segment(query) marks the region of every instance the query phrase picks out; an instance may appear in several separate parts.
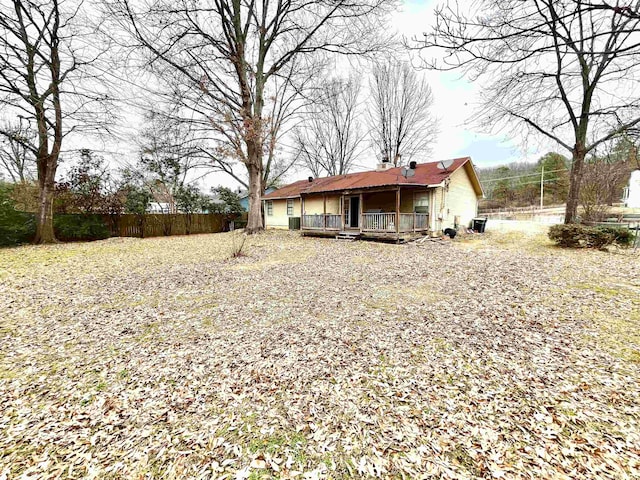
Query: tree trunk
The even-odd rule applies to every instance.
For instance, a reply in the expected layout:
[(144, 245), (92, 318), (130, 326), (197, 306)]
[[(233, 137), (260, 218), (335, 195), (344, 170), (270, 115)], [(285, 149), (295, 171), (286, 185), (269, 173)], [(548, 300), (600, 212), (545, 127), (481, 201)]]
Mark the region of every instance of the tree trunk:
[(54, 181), (55, 169), (47, 168), (44, 176), (45, 178), (40, 180), (40, 188), (38, 205), (38, 209), (36, 217), (36, 234), (34, 240), (34, 244), (41, 244), (58, 243), (54, 233), (53, 224)]
[(264, 229), (262, 220), (261, 209), (262, 174), (262, 173), (258, 165), (254, 163), (247, 165), (249, 176), (249, 205), (248, 220), (246, 228), (246, 232), (249, 234), (253, 234), (263, 230)]
[(579, 201), (580, 188), (582, 180), (584, 160), (586, 155), (584, 147), (578, 144), (573, 150), (572, 159), (572, 166), (570, 174), (570, 186), (567, 199), (564, 224), (577, 223), (577, 212)]

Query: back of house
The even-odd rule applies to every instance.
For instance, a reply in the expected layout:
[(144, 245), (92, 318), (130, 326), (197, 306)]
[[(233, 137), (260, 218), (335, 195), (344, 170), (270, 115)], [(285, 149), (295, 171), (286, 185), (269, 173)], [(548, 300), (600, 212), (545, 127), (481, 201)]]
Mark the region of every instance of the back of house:
[(268, 194), (263, 197), (266, 228), (289, 228), (289, 218), (300, 217), (300, 229), (305, 233), (334, 235), (338, 232), (353, 232), (365, 237), (397, 238), (420, 234), (440, 235), (445, 228), (467, 228), (477, 213), (478, 201), (484, 194), (475, 169), (469, 156), (443, 162), (413, 163), (409, 167), (394, 167), (388, 163), (381, 163), (375, 170), (321, 178), (310, 178), (292, 183)]

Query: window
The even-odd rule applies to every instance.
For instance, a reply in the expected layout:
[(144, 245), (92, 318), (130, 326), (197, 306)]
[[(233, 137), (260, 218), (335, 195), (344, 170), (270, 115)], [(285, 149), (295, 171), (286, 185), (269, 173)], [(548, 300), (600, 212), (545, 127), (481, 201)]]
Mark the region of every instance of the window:
[(268, 217), (273, 215), (273, 201), (267, 201), (266, 204), (266, 209)]
[(414, 213), (429, 213), (429, 192), (419, 192), (421, 193), (416, 192), (414, 195)]
[(292, 199), (287, 199), (287, 215), (289, 216), (293, 216), (294, 214), (294, 200)]

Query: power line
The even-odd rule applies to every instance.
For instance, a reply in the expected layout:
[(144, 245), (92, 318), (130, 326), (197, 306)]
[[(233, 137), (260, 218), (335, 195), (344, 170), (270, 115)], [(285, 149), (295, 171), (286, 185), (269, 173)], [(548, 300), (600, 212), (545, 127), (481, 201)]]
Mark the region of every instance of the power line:
[[(542, 174), (539, 172), (535, 172), (537, 173), (526, 174), (508, 177), (504, 177), (486, 180), (481, 180), (482, 183), (485, 183), (498, 181), (511, 179), (515, 179), (524, 177), (535, 176), (539, 176)], [(568, 172), (570, 171), (566, 169), (557, 169), (559, 170), (545, 171), (545, 173)]]
[[(532, 184), (539, 185), (540, 183), (539, 179), (535, 181), (531, 181), (522, 183), (518, 183), (518, 184), (513, 187), (515, 188), (520, 186), (529, 185), (534, 185)], [(545, 179), (544, 181), (545, 185), (547, 183), (551, 183), (560, 181), (562, 179)]]

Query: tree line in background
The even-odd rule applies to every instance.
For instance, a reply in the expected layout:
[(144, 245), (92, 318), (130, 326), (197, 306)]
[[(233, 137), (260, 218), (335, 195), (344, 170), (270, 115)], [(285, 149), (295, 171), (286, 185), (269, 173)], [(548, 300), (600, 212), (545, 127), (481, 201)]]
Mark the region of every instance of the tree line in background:
[[(402, 48), (387, 26), (389, 15), (399, 5), (395, 0), (331, 1), (281, 0), (245, 1), (129, 0), (0, 0), (0, 99), (4, 117), (0, 127), (2, 164), (14, 181), (37, 181), (36, 242), (54, 242), (53, 215), (55, 210), (57, 169), (70, 137), (98, 132), (117, 143), (120, 106), (131, 104), (146, 111), (149, 129), (139, 128), (140, 156), (121, 173), (133, 197), (153, 184), (171, 198), (196, 198), (196, 192), (188, 185), (196, 171), (225, 172), (247, 188), (249, 205), (248, 234), (262, 229), (260, 197), (269, 185), (277, 183), (297, 161), (318, 175), (347, 173), (368, 143), (383, 158), (396, 164), (426, 155), (437, 130), (430, 108), (433, 100), (428, 84), (406, 63), (384, 59), (413, 52), (421, 56), (423, 68), (458, 71), (480, 86), (482, 102), (474, 119), (485, 132), (507, 127), (515, 138), (534, 133), (552, 140), (569, 152), (567, 178), (549, 182), (551, 199), (563, 196), (563, 182), (567, 182), (565, 223), (577, 221), (577, 205), (586, 197), (601, 199), (601, 193), (585, 187), (591, 171), (600, 179), (611, 162), (600, 161), (602, 148), (626, 134), (631, 136), (640, 125), (639, 100), (634, 94), (640, 65), (636, 35), (640, 25), (640, 5), (611, 6), (582, 0), (556, 1), (481, 0), (461, 10), (454, 1), (444, 1), (436, 10), (434, 26), (419, 39), (405, 40)], [(519, 187), (498, 181), (497, 192), (507, 201), (534, 199), (533, 188), (520, 181)], [(362, 69), (373, 64), (366, 103), (360, 97)], [(347, 63), (337, 58), (348, 59), (355, 74), (339, 78), (328, 73)], [(134, 83), (138, 102), (123, 87)], [(27, 157), (34, 159), (34, 169), (20, 161)], [(557, 156), (546, 161), (560, 165)]]
[[(569, 194), (571, 160), (554, 152), (545, 155), (535, 163), (512, 163), (508, 165), (478, 169), (478, 173), (484, 188), (486, 197), (480, 204), (483, 209), (557, 205), (566, 203)], [(624, 136), (611, 144), (607, 150), (586, 157), (581, 183), (579, 204), (582, 208), (582, 221), (602, 221), (607, 217), (611, 205), (620, 202), (632, 171), (640, 168), (640, 159), (637, 146), (630, 137)], [(542, 202), (540, 194), (545, 195)]]
[(577, 222), (583, 177), (587, 174), (590, 157), (598, 156), (598, 150), (619, 136), (634, 130), (640, 125), (640, 98), (637, 94), (640, 68), (640, 44), (637, 37), (640, 30), (640, 3), (636, 1), (596, 2), (589, 0), (480, 0), (476, 2), (465, 2), (464, 9), (457, 0), (447, 0), (436, 7), (434, 27), (416, 42), (415, 49), (425, 56), (440, 53), (438, 58), (425, 58), (425, 63), (431, 68), (444, 71), (455, 70), (479, 86), (481, 102), (475, 116), (475, 124), (486, 131), (508, 130), (514, 139), (533, 134), (548, 139), (559, 145), (570, 155), (569, 186), (566, 202), (565, 223)]
[[(328, 75), (340, 56), (359, 62), (396, 54), (397, 41), (388, 34), (387, 17), (397, 6), (396, 0), (337, 1), (271, 0), (256, 2), (147, 0), (139, 2), (116, 0), (105, 2), (73, 0), (0, 0), (3, 16), (0, 20), (0, 100), (29, 130), (29, 135), (15, 134), (15, 123), (0, 128), (0, 136), (7, 141), (9, 162), (18, 158), (11, 149), (17, 146), (36, 158), (35, 178), (38, 184), (37, 227), (36, 243), (55, 241), (52, 224), (56, 191), (56, 173), (68, 135), (96, 130), (117, 140), (117, 105), (133, 101), (120, 93), (122, 86), (134, 78), (146, 101), (134, 103), (147, 110), (147, 120), (161, 126), (149, 137), (136, 164), (122, 173), (133, 190), (150, 181), (132, 173), (142, 171), (156, 178), (171, 199), (195, 193), (184, 185), (190, 171), (198, 168), (227, 173), (248, 189), (249, 206), (248, 234), (262, 229), (260, 197), (268, 186), (277, 183), (296, 161), (318, 173), (344, 173), (352, 167), (365, 137), (358, 124), (363, 111), (356, 81)], [(430, 91), (409, 67), (399, 65), (377, 67), (375, 84), (380, 109), (368, 108), (375, 125), (383, 124), (383, 130), (370, 141), (383, 146), (383, 154), (395, 160), (400, 149), (408, 157), (426, 148), (429, 142), (415, 134), (429, 117)], [(156, 156), (158, 147), (174, 150), (173, 164)], [(13, 180), (26, 181), (30, 172), (23, 169)], [(416, 98), (416, 92), (425, 92), (426, 99)], [(309, 123), (293, 132), (304, 119)], [(397, 90), (394, 78), (401, 79)]]

